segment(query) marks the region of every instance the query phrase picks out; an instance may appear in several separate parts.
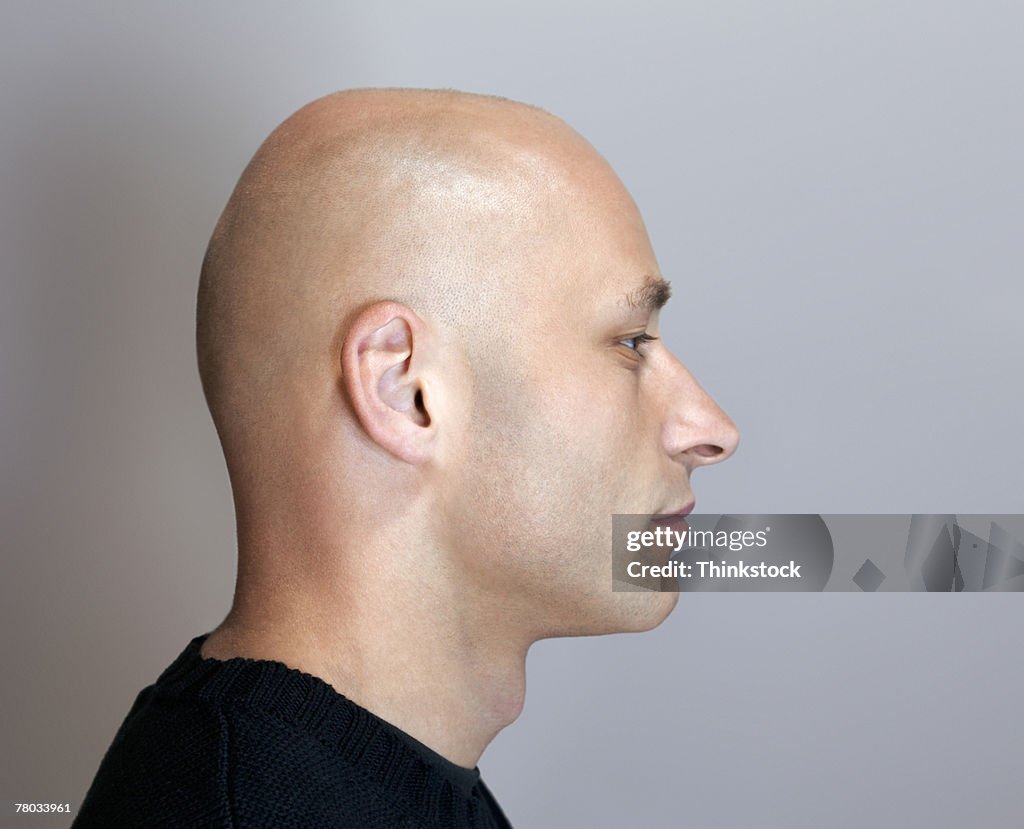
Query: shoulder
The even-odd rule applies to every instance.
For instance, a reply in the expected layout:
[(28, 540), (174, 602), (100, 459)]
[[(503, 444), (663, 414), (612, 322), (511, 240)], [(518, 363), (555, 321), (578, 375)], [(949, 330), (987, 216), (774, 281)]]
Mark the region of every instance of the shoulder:
[(80, 829), (91, 826), (164, 826), (181, 825), (230, 826), (226, 794), (226, 768), (223, 757), (226, 735), (225, 722), (216, 707), (196, 702), (188, 704), (167, 701), (147, 688), (140, 693), (105, 754), (74, 825)]
[(227, 796), (236, 825), (249, 827), (272, 826), (335, 827), (419, 827), (420, 822), (385, 795), (354, 757), (338, 750), (327, 735), (314, 735), (283, 718), (228, 704), (220, 712), (224, 722)]

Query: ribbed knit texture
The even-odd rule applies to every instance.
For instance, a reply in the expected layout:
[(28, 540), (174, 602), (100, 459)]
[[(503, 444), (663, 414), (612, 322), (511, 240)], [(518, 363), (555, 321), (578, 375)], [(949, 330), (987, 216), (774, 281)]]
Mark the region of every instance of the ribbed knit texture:
[(336, 828), (409, 827), (501, 829), (510, 825), (476, 770), (461, 768), (341, 694), (324, 681), (275, 661), (234, 658), (227, 660), (203, 659), (199, 653), (206, 634), (196, 637), (154, 683), (141, 691), (110, 746), (73, 825), (73, 829), (149, 827), (271, 827)]

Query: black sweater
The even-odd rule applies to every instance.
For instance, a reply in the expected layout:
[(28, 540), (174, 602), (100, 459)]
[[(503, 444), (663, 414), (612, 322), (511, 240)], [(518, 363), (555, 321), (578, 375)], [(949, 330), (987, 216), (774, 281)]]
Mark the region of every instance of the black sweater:
[(207, 635), (196, 637), (154, 683), (141, 691), (106, 754), (72, 828), (103, 827), (230, 827), (244, 829), (251, 827), (360, 827), (472, 827), (476, 829), (502, 829), (510, 825), (476, 769), (457, 766), (384, 720), (339, 694), (325, 681), (273, 661), (236, 658), (221, 660), (201, 658), (200, 648)]

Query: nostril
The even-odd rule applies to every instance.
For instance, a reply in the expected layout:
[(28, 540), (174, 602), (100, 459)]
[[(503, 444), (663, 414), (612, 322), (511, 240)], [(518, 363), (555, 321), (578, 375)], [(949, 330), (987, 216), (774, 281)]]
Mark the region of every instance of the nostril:
[(694, 447), (693, 452), (701, 456), (708, 458), (716, 458), (723, 454), (725, 450), (720, 446), (709, 444), (705, 444)]

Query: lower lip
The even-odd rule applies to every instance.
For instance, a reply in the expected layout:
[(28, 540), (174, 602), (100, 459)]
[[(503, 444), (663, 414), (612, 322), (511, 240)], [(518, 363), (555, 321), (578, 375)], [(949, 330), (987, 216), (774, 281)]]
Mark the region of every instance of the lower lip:
[(670, 515), (668, 516), (654, 516), (650, 522), (654, 525), (669, 528), (677, 532), (684, 533), (688, 531), (689, 527), (688, 523), (682, 515)]

